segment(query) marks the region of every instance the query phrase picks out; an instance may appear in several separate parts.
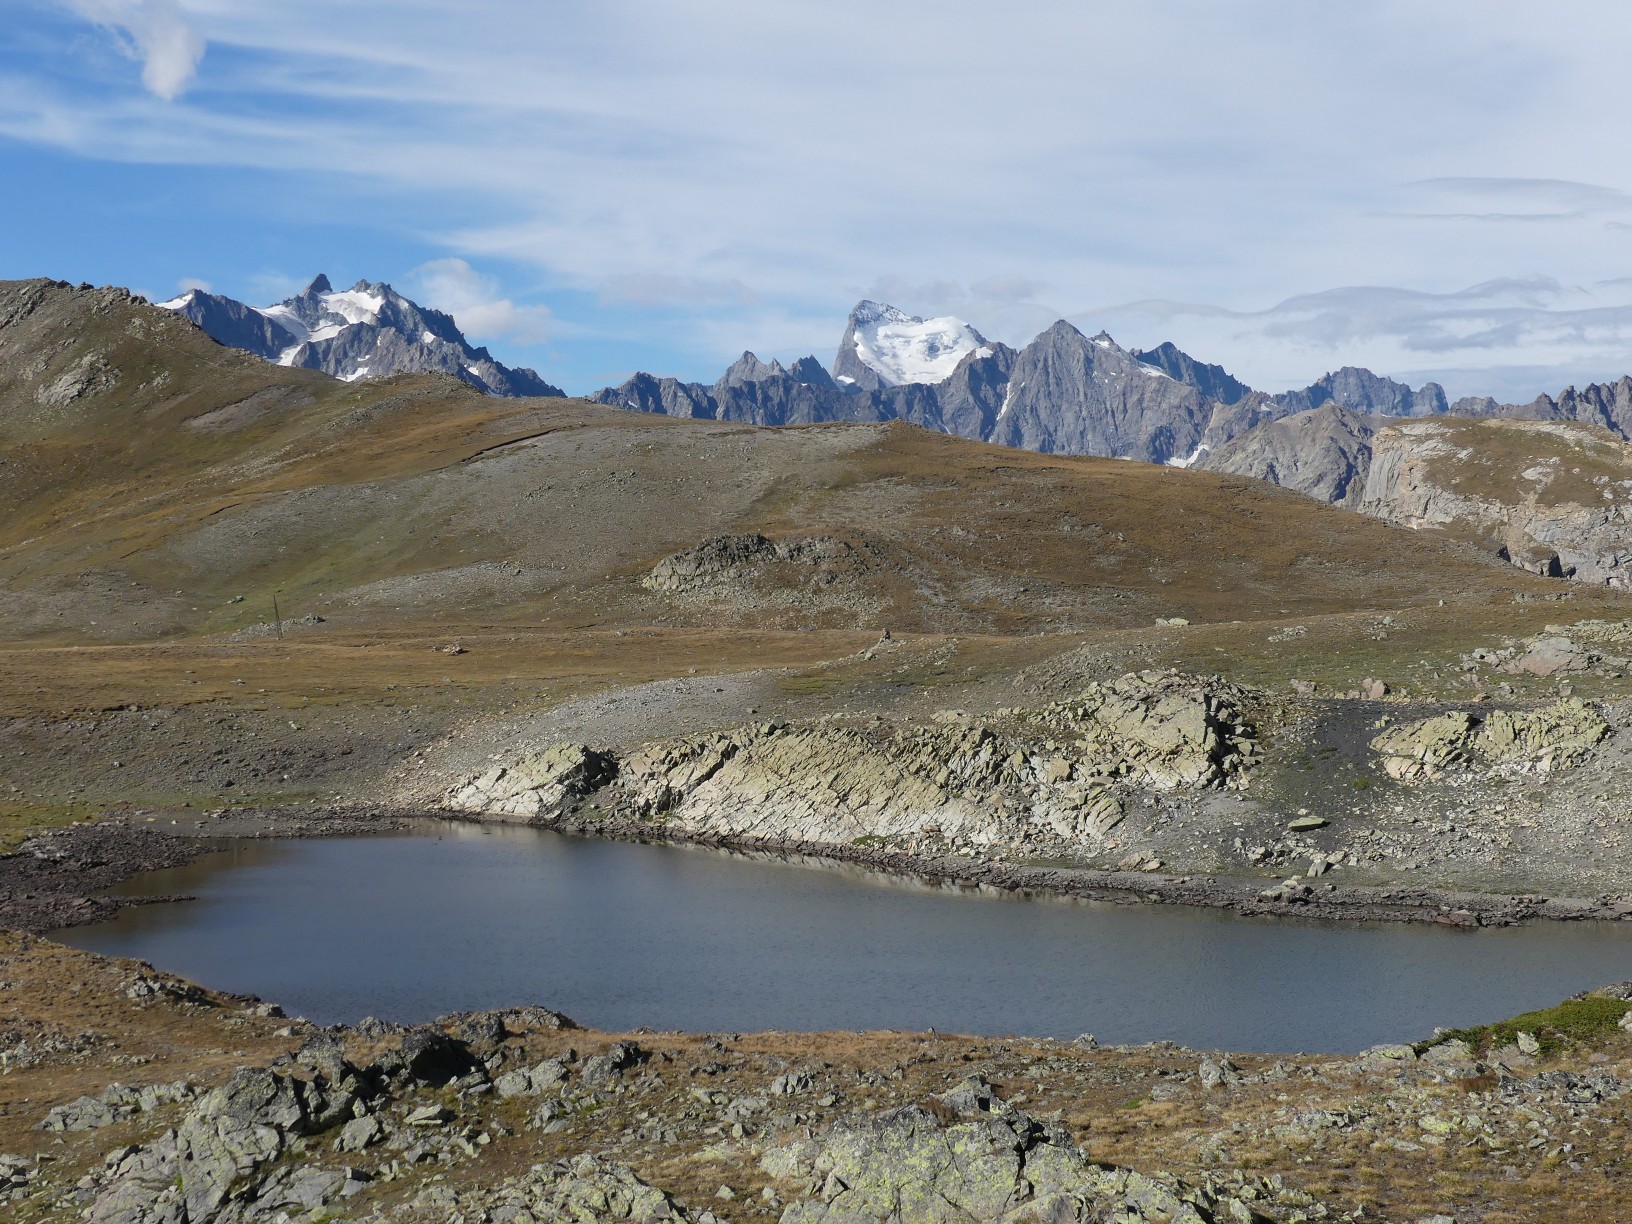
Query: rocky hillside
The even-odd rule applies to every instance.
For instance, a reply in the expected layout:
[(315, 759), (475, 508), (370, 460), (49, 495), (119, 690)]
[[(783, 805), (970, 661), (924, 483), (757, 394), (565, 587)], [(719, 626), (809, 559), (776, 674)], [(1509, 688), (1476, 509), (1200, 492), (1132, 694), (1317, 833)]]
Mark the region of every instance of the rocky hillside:
[[(115, 291), (16, 281), (0, 289), (0, 499), (0, 618), (13, 636), (125, 640), (259, 623), (274, 591), (289, 615), (391, 623), (466, 612), (530, 622), (999, 631), (1245, 618), (1266, 612), (1336, 610), (1375, 590), (1386, 603), (1511, 589), (1511, 580), (1477, 556), (1238, 478), (1003, 449), (893, 423), (782, 431), (621, 411), (575, 401), (494, 398), (447, 376), (421, 375), (343, 382), (220, 347), (177, 316)], [(1104, 342), (1061, 336), (1065, 357), (1027, 357), (1038, 379), (1138, 366)], [(1142, 388), (1181, 385), (1135, 370), (1123, 379), (1132, 422)], [(759, 387), (765, 368), (742, 364), (733, 387)], [(756, 535), (763, 545), (716, 543)]]
[(504, 396), (562, 396), (561, 390), (545, 382), (531, 369), (507, 367), (495, 361), (486, 349), (471, 346), (450, 315), (416, 305), (386, 284), (360, 281), (348, 290), (336, 292), (326, 276), (320, 274), (299, 294), (271, 307), (259, 308), (196, 289), (160, 305), (189, 319), (219, 343), (248, 351), (283, 366), (318, 370), (345, 381), (404, 373), (447, 373), (489, 394)]
[(1485, 546), (1533, 573), (1623, 588), (1632, 558), (1632, 519), (1625, 504), (1632, 489), (1632, 447), (1603, 428), (1574, 422), (1499, 418), (1471, 420), (1448, 417), (1397, 423), (1328, 406), (1263, 425), (1204, 455), (1198, 466), (1250, 476), (1416, 530), (1433, 529)]

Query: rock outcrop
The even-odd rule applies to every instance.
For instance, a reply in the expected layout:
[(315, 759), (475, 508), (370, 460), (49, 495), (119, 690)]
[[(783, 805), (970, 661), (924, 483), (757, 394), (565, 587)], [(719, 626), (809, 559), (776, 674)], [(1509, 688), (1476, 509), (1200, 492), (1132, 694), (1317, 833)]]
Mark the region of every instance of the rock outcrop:
[(1632, 446), (1597, 430), (1569, 422), (1490, 421), (1414, 422), (1389, 427), (1374, 436), (1371, 466), (1358, 510), (1412, 528), (1441, 528), (1488, 540), (1518, 566), (1539, 573), (1625, 589), (1632, 580)]
[(560, 745), (513, 765), (500, 766), (454, 789), (447, 804), (460, 810), (547, 823), (570, 810), (595, 782), (616, 776), (615, 810), (626, 818), (696, 835), (775, 843), (896, 844), (961, 851), (1027, 849), (1079, 854), (1095, 851), (1123, 818), (1124, 796), (1134, 791), (1196, 790), (1242, 784), (1258, 754), (1245, 690), (1214, 679), (1143, 672), (1085, 688), (1075, 699), (1036, 709), (998, 709), (990, 720), (974, 720), (953, 711), (929, 725), (826, 720), (796, 725), (772, 722), (647, 746), (616, 760), (579, 745)]
[(1047, 1126), (1006, 1103), (979, 1078), (926, 1106), (915, 1105), (838, 1120), (824, 1135), (798, 1140), (765, 1153), (761, 1167), (780, 1182), (809, 1187), (808, 1195), (791, 1203), (781, 1217), (783, 1224), (848, 1224), (873, 1221), (906, 1224), (971, 1224), (975, 1221), (1079, 1222), (1114, 1220), (1129, 1224), (1212, 1224), (1213, 1220), (1250, 1224), (1263, 1219), (1246, 1202), (1208, 1186), (1193, 1186), (1173, 1177), (1152, 1177), (1089, 1160), (1061, 1127)]
[(1000, 710), (990, 724), (953, 718), (937, 726), (764, 725), (647, 748), (621, 763), (622, 807), (635, 817), (692, 832), (769, 842), (932, 843), (960, 850), (1042, 848), (1078, 853), (1095, 850), (1124, 816), (1119, 788), (1207, 788), (1239, 780), (1256, 750), (1236, 694), (1170, 675), (1142, 675), (1088, 688), (1078, 699), (1032, 711)]
[(1575, 698), (1527, 711), (1495, 710), (1481, 717), (1457, 710), (1391, 727), (1370, 742), (1388, 776), (1400, 781), (1431, 779), (1443, 773), (1481, 766), (1501, 771), (1545, 773), (1581, 764), (1609, 733), (1609, 727), (1593, 708)]
[(1208, 449), (1197, 464), (1210, 470), (1254, 477), (1408, 528), (1438, 530), (1480, 545), (1530, 572), (1620, 588), (1632, 585), (1632, 447), (1599, 427), (1558, 420), (1440, 418), (1399, 422), (1332, 405), (1261, 423)]
[(543, 824), (560, 816), (577, 800), (603, 786), (616, 772), (616, 760), (606, 754), (575, 744), (557, 744), (509, 765), (496, 766), (452, 791), (445, 803), (451, 810), (478, 813), (495, 820)]
[(1344, 406), (1332, 404), (1260, 424), (1210, 449), (1197, 461), (1198, 468), (1253, 477), (1345, 508), (1356, 508), (1364, 493), (1372, 459), (1372, 438), (1380, 422)]
[(880, 563), (879, 553), (864, 543), (855, 543), (829, 536), (800, 537), (773, 541), (760, 534), (715, 536), (691, 548), (662, 560), (642, 580), (642, 586), (653, 591), (686, 592), (711, 590), (751, 579), (769, 567), (786, 564), (808, 569), (818, 583), (832, 582), (840, 571), (864, 571)]

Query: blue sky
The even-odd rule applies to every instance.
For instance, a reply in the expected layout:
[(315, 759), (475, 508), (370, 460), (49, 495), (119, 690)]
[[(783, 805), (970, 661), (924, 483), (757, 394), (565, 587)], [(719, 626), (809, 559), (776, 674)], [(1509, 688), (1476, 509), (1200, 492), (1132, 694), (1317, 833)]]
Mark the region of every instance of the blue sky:
[(0, 50), (0, 274), (125, 284), (159, 298), (196, 283), (264, 305), (315, 275), (385, 280), (454, 316), (503, 360), (532, 366), (570, 391), (588, 391), (640, 368), (711, 380), (737, 353), (830, 359), (850, 304), (871, 295), (921, 314), (956, 313), (993, 337), (1019, 344), (1060, 316), (1138, 346), (1170, 339), (1267, 390), (1302, 384), (1343, 363), (1513, 398), (1632, 371), (1632, 134), (1620, 58), (1632, 32), (1632, 11), (1609, 3), (1379, 2), (1030, 0), (1001, 11), (970, 0), (696, 0), (692, 3), (357, 0), (11, 0)]

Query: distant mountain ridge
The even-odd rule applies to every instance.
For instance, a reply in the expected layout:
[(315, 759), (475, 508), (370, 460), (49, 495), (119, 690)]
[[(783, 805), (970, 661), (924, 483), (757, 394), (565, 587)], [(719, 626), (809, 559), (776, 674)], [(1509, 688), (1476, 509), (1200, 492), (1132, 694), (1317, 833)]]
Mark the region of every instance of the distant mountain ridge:
[(1271, 421), (1328, 404), (1369, 415), (1410, 416), (1442, 414), (1447, 410), (1443, 390), (1433, 383), (1419, 390), (1363, 370), (1345, 367), (1303, 389), (1273, 396), (1254, 390), (1217, 365), (1205, 364), (1168, 342), (1151, 351), (1126, 350), (1105, 333), (1090, 337), (1063, 319), (1018, 350), (991, 340), (957, 317), (919, 318), (888, 304), (863, 299), (850, 313), (830, 372), (811, 356), (785, 367), (747, 352), (713, 385), (642, 373), (589, 395), (595, 402), (662, 414), (777, 425), (900, 419), (960, 436), (1047, 453), (1087, 454), (1187, 467), (1222, 445)]
[(1346, 506), (1356, 501), (1364, 487), (1372, 434), (1386, 421), (1447, 415), (1584, 422), (1632, 439), (1632, 377), (1518, 405), (1468, 396), (1451, 403), (1439, 383), (1412, 386), (1360, 367), (1342, 366), (1303, 388), (1273, 394), (1254, 389), (1218, 365), (1201, 362), (1168, 341), (1151, 350), (1126, 350), (1104, 332), (1090, 338), (1068, 321), (1060, 320), (1019, 350), (991, 340), (956, 317), (921, 318), (884, 303), (863, 299), (851, 312), (830, 371), (811, 355), (786, 367), (746, 352), (712, 385), (642, 373), (585, 397), (599, 403), (675, 416), (782, 425), (838, 421), (876, 422), (898, 419), (967, 438), (1042, 452), (1096, 455), (1250, 475)]
[(472, 347), (449, 314), (418, 305), (385, 284), (359, 280), (350, 290), (336, 291), (326, 275), (319, 274), (301, 293), (265, 309), (250, 306), (231, 298), (195, 289), (158, 305), (187, 317), (218, 342), (254, 353), (279, 365), (319, 370), (346, 381), (404, 373), (440, 372), (452, 375), (487, 393), (507, 397), (564, 395), (530, 369), (507, 367), (493, 359), (486, 347)]

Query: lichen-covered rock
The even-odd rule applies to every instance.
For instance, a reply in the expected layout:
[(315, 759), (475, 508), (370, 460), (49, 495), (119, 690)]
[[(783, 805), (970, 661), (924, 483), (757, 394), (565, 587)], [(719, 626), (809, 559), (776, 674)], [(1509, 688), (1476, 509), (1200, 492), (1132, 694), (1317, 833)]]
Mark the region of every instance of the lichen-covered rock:
[[(1061, 1128), (1045, 1126), (992, 1095), (984, 1084), (943, 1098), (938, 1109), (910, 1106), (838, 1121), (823, 1135), (800, 1139), (765, 1153), (761, 1167), (776, 1180), (808, 1186), (815, 1191), (794, 1199), (781, 1217), (783, 1224), (852, 1224), (869, 1220), (905, 1224), (971, 1224), (975, 1221), (1050, 1222), (1115, 1220), (1133, 1224), (1211, 1224), (1216, 1220), (1252, 1222), (1261, 1219), (1243, 1202), (1166, 1177), (1155, 1178), (1090, 1161)], [(962, 1116), (947, 1120), (950, 1111), (960, 1109)]]
[(573, 801), (601, 787), (616, 773), (616, 760), (611, 755), (577, 744), (561, 743), (509, 765), (498, 766), (453, 789), (444, 800), (450, 810), (481, 813), (490, 819), (544, 824), (560, 816)]
[(641, 581), (647, 590), (666, 592), (693, 592), (726, 589), (751, 579), (770, 566), (794, 566), (810, 570), (809, 579), (833, 581), (840, 571), (853, 573), (874, 567), (880, 560), (875, 549), (865, 542), (855, 543), (829, 536), (814, 536), (774, 541), (755, 533), (712, 537), (687, 550), (661, 560)]
[(1526, 711), (1494, 710), (1481, 720), (1466, 712), (1452, 711), (1389, 728), (1371, 741), (1371, 747), (1380, 755), (1382, 767), (1390, 777), (1406, 782), (1433, 778), (1443, 772), (1479, 764), (1514, 772), (1547, 772), (1580, 764), (1609, 733), (1609, 726), (1594, 709), (1573, 697), (1539, 709)]
[(1389, 728), (1371, 741), (1371, 746), (1382, 758), (1382, 765), (1386, 773), (1395, 780), (1406, 781), (1435, 777), (1447, 768), (1468, 764), (1475, 723), (1471, 716), (1462, 711), (1453, 711)]
[(193, 1086), (184, 1081), (134, 1088), (112, 1083), (96, 1097), (84, 1096), (69, 1104), (51, 1108), (38, 1129), (61, 1132), (82, 1131), (96, 1129), (124, 1121), (142, 1112), (149, 1112), (163, 1105), (191, 1099), (195, 1093)]
[(458, 1195), (457, 1207), (484, 1214), (459, 1218), (481, 1218), (500, 1224), (540, 1221), (629, 1221), (633, 1224), (681, 1224), (691, 1218), (668, 1194), (644, 1182), (623, 1164), (592, 1155), (582, 1155), (567, 1161), (534, 1165), (527, 1174), (486, 1189), (470, 1189)]
[[(327, 1107), (318, 1089), (302, 1081), (267, 1070), (244, 1068), (196, 1102), (176, 1129), (164, 1132), (155, 1142), (120, 1152), (107, 1171), (107, 1177), (85, 1216), (95, 1224), (193, 1224), (220, 1219), (230, 1203), (235, 1210), (252, 1201), (261, 1188), (256, 1176), (286, 1151), (291, 1140), (318, 1130), (316, 1119)], [(286, 1186), (293, 1203), (316, 1193), (317, 1180), (302, 1177)]]
[(1077, 770), (1090, 776), (1118, 778), (1164, 790), (1217, 785), (1230, 780), (1248, 765), (1256, 751), (1253, 732), (1243, 712), (1246, 691), (1215, 678), (1204, 679), (1171, 673), (1144, 672), (1126, 675), (1111, 683), (1089, 685), (1079, 698), (1047, 707), (1036, 715), (1037, 722), (1076, 738)]
[(1609, 726), (1593, 709), (1578, 699), (1568, 699), (1543, 708), (1520, 712), (1498, 710), (1491, 713), (1480, 728), (1476, 748), (1485, 757), (1498, 764), (1528, 763), (1540, 772), (1579, 765), (1609, 733)]

